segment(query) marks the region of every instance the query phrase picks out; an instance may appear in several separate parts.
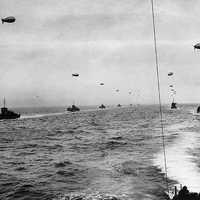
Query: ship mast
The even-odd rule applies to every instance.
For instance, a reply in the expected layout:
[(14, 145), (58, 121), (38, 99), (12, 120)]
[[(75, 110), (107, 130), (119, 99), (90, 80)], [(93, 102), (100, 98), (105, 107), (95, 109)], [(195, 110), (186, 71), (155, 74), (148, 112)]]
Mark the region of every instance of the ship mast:
[(152, 0), (151, 1), (152, 18), (153, 32), (154, 47), (155, 55), (155, 65), (156, 69), (157, 83), (158, 95), (159, 103), (160, 121), (161, 126), (162, 142), (163, 147), (164, 161), (165, 178), (167, 190), (168, 194), (169, 194), (168, 176), (167, 175), (167, 162), (166, 158), (165, 141), (164, 129), (163, 120), (163, 115), (161, 99), (160, 81), (159, 72), (158, 52), (157, 47), (156, 27), (155, 22), (154, 1)]
[(5, 97), (4, 96), (3, 101), (3, 106), (5, 109), (6, 103)]

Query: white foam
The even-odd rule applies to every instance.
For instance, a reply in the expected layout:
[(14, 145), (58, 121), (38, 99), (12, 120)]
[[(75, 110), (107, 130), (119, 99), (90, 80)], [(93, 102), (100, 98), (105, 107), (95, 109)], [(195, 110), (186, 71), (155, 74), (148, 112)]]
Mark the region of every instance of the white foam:
[[(180, 184), (185, 185), (187, 186), (190, 191), (195, 192), (199, 192), (200, 190), (200, 172), (197, 166), (193, 160), (193, 156), (189, 154), (189, 151), (197, 146), (198, 133), (192, 132), (180, 132), (180, 137), (176, 139), (175, 143), (174, 143), (166, 148), (167, 164), (168, 177), (179, 182)], [(164, 172), (164, 161), (163, 154), (164, 153), (160, 152), (155, 157), (154, 161), (155, 165), (160, 167)]]
[(167, 127), (167, 130), (170, 131), (179, 131), (179, 129), (189, 128), (190, 127), (194, 127), (194, 123), (190, 121), (184, 121), (186, 122), (178, 123), (174, 124)]
[(22, 119), (33, 118), (37, 118), (49, 116), (59, 115), (66, 114), (62, 112), (58, 113), (51, 113), (37, 114), (27, 115), (23, 115), (19, 118)]

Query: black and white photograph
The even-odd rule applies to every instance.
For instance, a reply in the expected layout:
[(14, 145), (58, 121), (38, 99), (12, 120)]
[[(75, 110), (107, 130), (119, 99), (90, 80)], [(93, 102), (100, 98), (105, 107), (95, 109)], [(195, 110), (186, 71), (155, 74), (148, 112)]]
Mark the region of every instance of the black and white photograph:
[(200, 1), (196, 0), (0, 0), (0, 200), (200, 200), (200, 38)]

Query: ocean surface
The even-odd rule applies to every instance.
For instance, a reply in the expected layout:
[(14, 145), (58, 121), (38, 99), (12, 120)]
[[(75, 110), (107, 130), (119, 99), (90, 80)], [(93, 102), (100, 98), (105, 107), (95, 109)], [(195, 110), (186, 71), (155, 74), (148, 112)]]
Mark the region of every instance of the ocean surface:
[[(164, 170), (164, 163), (159, 113), (158, 106), (146, 106), (138, 105), (138, 106), (115, 108), (100, 110), (93, 108), (85, 108), (81, 111), (76, 113), (70, 113), (64, 112), (64, 108), (25, 108), (15, 109), (15, 111), (20, 111), (22, 115), (21, 119), (14, 120), (0, 121), (0, 200), (63, 200), (67, 199), (80, 200), (156, 200), (167, 199), (166, 190), (167, 192)], [(197, 105), (181, 105), (178, 110), (170, 110), (167, 105), (163, 109), (164, 113), (163, 118), (166, 146), (168, 182), (170, 190), (177, 184), (187, 185), (189, 190), (193, 191), (200, 192), (200, 120), (197, 120), (192, 114), (192, 110), (196, 109)]]

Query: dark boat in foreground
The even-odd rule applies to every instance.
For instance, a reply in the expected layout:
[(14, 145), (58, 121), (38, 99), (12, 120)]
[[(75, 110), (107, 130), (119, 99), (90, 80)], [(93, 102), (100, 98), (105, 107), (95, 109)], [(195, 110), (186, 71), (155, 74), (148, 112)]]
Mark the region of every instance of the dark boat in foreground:
[(0, 119), (0, 120), (5, 119), (15, 119), (20, 118), (20, 114), (16, 113), (12, 111), (8, 110), (9, 109), (5, 107), (5, 98), (4, 101), (4, 107), (1, 108)]
[(200, 200), (200, 193), (190, 192), (185, 185), (178, 193), (176, 186), (175, 185), (175, 190), (174, 195), (172, 199), (173, 200)]
[(67, 108), (67, 111), (74, 112), (80, 111), (80, 110), (77, 106), (73, 105), (72, 106)]
[(102, 104), (98, 107), (101, 109), (105, 109), (106, 107), (106, 106)]

